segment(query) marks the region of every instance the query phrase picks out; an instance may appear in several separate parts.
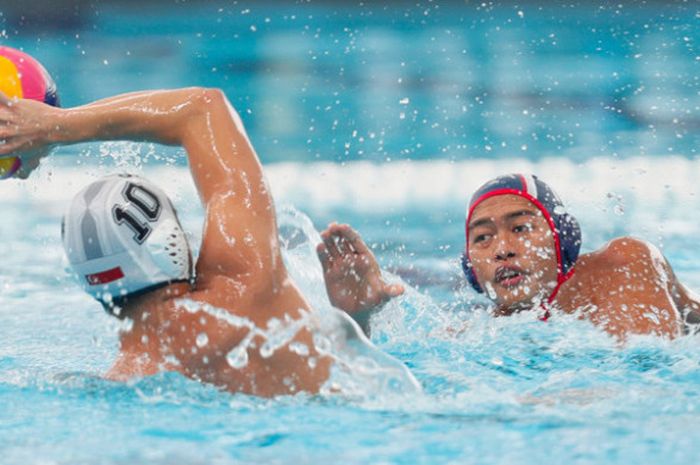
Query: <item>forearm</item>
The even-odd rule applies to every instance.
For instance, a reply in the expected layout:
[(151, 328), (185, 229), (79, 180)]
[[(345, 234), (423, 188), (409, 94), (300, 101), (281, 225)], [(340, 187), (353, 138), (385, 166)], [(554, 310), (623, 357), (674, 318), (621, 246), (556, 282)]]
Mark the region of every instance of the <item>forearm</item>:
[(126, 94), (94, 102), (83, 106), (65, 110), (27, 99), (13, 101), (0, 93), (0, 139), (6, 142), (0, 145), (0, 157), (17, 154), (24, 155), (23, 165), (29, 166), (29, 159), (40, 157), (52, 146), (102, 140), (121, 140), (146, 141), (172, 145), (181, 145), (186, 150), (190, 168), (202, 200), (206, 203), (215, 196), (228, 193), (233, 185), (240, 187), (242, 194), (231, 202), (245, 205), (258, 203), (267, 209), (271, 203), (260, 163), (247, 135), (241, 119), (221, 91), (216, 89), (189, 88), (176, 90), (151, 91)]
[(221, 91), (214, 89), (189, 88), (176, 90), (140, 92), (122, 95), (99, 101), (80, 107), (48, 113), (48, 144), (62, 145), (89, 141), (125, 139), (135, 141), (146, 141), (172, 145), (181, 145), (186, 150), (192, 174), (202, 199), (206, 204), (216, 193), (229, 192), (232, 186), (250, 186), (237, 203), (259, 203), (267, 207), (271, 204), (267, 189), (258, 189), (265, 186), (261, 165), (251, 145), (239, 116)]
[(126, 94), (94, 102), (83, 106), (57, 111), (49, 121), (48, 137), (51, 143), (62, 145), (89, 141), (126, 139), (137, 141), (149, 141), (168, 145), (182, 144), (187, 130), (187, 126), (196, 115), (201, 112), (202, 103), (206, 96), (207, 90), (198, 88), (188, 88), (179, 90), (157, 91), (149, 91)]

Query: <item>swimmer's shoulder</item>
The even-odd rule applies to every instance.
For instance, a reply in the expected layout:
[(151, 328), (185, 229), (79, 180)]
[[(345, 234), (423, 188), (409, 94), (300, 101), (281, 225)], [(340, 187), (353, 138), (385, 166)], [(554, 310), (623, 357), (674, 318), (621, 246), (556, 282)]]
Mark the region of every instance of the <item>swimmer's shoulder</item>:
[(650, 259), (658, 250), (652, 244), (640, 239), (628, 236), (624, 236), (613, 239), (595, 251), (581, 255), (576, 263), (574, 274), (561, 289), (561, 294), (567, 294), (567, 291), (577, 293), (586, 288), (591, 288), (602, 283), (601, 280), (607, 281), (616, 276), (627, 267), (633, 264)]
[[(582, 266), (590, 271), (601, 269), (601, 270), (618, 269), (641, 261), (645, 261), (656, 255), (660, 255), (659, 251), (653, 244), (641, 239), (629, 236), (624, 236), (613, 239), (594, 252), (589, 253), (582, 256), (580, 261)], [(579, 267), (579, 263), (577, 263), (577, 270)]]

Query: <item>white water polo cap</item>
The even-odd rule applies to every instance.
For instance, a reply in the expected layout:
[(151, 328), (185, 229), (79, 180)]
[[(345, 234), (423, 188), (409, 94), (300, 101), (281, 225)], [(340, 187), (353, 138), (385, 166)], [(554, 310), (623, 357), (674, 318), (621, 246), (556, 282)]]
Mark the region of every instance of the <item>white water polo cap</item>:
[(166, 194), (152, 183), (141, 177), (130, 175), (110, 175), (88, 185), (75, 196), (63, 220), (62, 227), (63, 244), (70, 264), (87, 293), (106, 304), (111, 304), (114, 300), (143, 293), (174, 282), (191, 281), (193, 272), (190, 248), (173, 206)]

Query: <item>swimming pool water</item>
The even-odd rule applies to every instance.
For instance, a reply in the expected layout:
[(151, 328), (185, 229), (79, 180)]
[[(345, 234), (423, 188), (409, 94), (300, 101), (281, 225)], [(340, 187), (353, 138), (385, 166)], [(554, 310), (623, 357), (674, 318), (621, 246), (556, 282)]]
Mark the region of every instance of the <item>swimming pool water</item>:
[[(554, 7), (426, 2), (401, 6), (296, 4), (292, 6), (240, 4), (150, 6), (149, 14), (105, 5), (78, 30), (39, 32), (6, 30), (6, 41), (39, 57), (56, 77), (66, 106), (142, 87), (205, 85), (222, 86), (242, 114), (268, 173), (284, 234), (301, 227), (314, 242), (307, 218), (318, 231), (332, 219), (351, 223), (365, 236), (385, 269), (401, 274), (413, 287), (374, 319), (373, 342), (409, 367), (423, 386), (422, 394), (403, 395), (388, 387), (353, 398), (299, 396), (269, 400), (225, 393), (171, 373), (123, 384), (98, 378), (115, 357), (118, 325), (81, 292), (67, 271), (60, 243), (59, 219), (72, 195), (96, 176), (119, 169), (146, 174), (170, 193), (195, 244), (199, 242), (202, 214), (178, 149), (123, 143), (82, 145), (63, 149), (29, 182), (5, 181), (0, 184), (0, 235), (3, 244), (0, 270), (0, 464), (245, 463), (370, 463), (385, 464), (696, 463), (699, 457), (700, 340), (695, 335), (670, 341), (638, 336), (622, 346), (585, 322), (559, 315), (545, 325), (529, 314), (495, 320), (479, 309), (480, 300), (464, 287), (457, 260), (462, 246), (464, 207), (468, 196), (481, 182), (506, 171), (532, 171), (551, 183), (582, 222), (585, 251), (593, 250), (615, 235), (632, 234), (660, 245), (682, 281), (700, 290), (699, 224), (697, 137), (697, 13), (692, 5), (599, 7)], [(314, 253), (292, 241), (284, 256), (302, 289), (319, 308), (327, 305)]]

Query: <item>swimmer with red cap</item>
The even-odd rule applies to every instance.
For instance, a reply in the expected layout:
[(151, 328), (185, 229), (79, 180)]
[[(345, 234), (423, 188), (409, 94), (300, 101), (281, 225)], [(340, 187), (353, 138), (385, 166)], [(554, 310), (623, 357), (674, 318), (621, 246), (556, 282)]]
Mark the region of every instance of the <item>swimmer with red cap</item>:
[[(577, 313), (623, 341), (629, 334), (654, 334), (672, 338), (687, 332), (690, 325), (700, 323), (700, 301), (679, 282), (667, 261), (656, 247), (644, 241), (629, 237), (614, 239), (597, 251), (579, 256), (581, 233), (578, 223), (551, 188), (534, 175), (512, 174), (493, 179), (478, 189), (468, 205), (465, 224), (466, 244), (462, 259), (463, 270), (470, 285), (493, 301), (495, 315), (504, 316), (523, 311), (536, 311), (542, 321), (551, 318), (556, 312)], [(375, 259), (358, 234), (347, 225), (333, 224), (322, 233), (323, 242), (317, 248), (331, 302), (351, 315), (367, 330), (369, 316), (387, 301), (403, 292), (399, 285), (390, 285), (383, 280)]]

